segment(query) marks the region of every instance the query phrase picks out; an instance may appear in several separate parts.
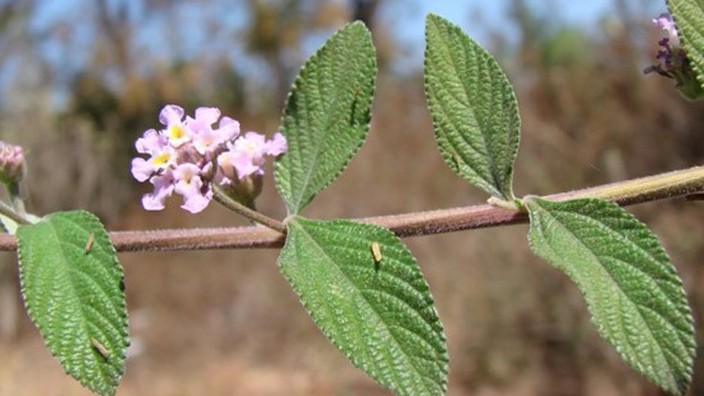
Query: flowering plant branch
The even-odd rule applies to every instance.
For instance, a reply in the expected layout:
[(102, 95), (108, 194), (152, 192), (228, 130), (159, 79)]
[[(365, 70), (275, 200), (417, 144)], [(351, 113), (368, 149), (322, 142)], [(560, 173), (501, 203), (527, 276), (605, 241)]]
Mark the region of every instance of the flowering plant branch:
[[(350, 23), (335, 34), (304, 64), (288, 96), (280, 130), (269, 139), (255, 132), (240, 133), (240, 123), (212, 107), (199, 107), (191, 118), (179, 105), (166, 105), (158, 116), (162, 127), (147, 130), (135, 145), (140, 156), (132, 160), (131, 173), (139, 182), (149, 182), (154, 190), (141, 198), (145, 210), (162, 210), (168, 196), (181, 195), (184, 210), (197, 214), (214, 201), (258, 224), (251, 227), (108, 232), (96, 217), (86, 211), (58, 212), (40, 218), (26, 213), (18, 193), (25, 167), (22, 149), (0, 142), (0, 177), (10, 201), (0, 204), (0, 250), (18, 250), (21, 286), (27, 311), (51, 350), (68, 373), (99, 395), (114, 395), (122, 373), (129, 343), (123, 273), (115, 252), (120, 251), (282, 247), (277, 266), (323, 333), (357, 366), (378, 383), (399, 395), (442, 395), (447, 393), (448, 358), (447, 341), (430, 290), (413, 256), (399, 238), (528, 222), (530, 249), (572, 279), (582, 293), (598, 333), (617, 350), (625, 362), (668, 393), (684, 395), (691, 381), (696, 345), (692, 315), (680, 277), (653, 232), (620, 206), (704, 193), (704, 166), (542, 197), (530, 195), (520, 198), (513, 193), (513, 170), (520, 139), (520, 116), (512, 85), (492, 56), (458, 27), (434, 14), (426, 20), (425, 91), (438, 147), (447, 165), (460, 177), (489, 194), (489, 204), (360, 219), (315, 220), (303, 217), (300, 212), (340, 175), (365, 139), (369, 128), (377, 67), (370, 33), (361, 22)], [(675, 16), (663, 15), (653, 21), (669, 34), (659, 42), (658, 64), (645, 70), (675, 80), (676, 87), (689, 99), (701, 98), (704, 86), (704, 21), (704, 7), (694, 0), (672, 0), (667, 3)], [(275, 185), (289, 213), (282, 222), (257, 212), (255, 200), (261, 191), (266, 157), (275, 159)]]
[[(268, 229), (256, 226), (211, 228), (169, 229), (138, 231), (110, 231), (110, 239), (118, 252), (158, 251), (172, 251), (222, 249), (276, 248), (283, 245), (285, 238), (284, 232), (280, 232), (277, 220), (269, 219), (272, 223)], [(384, 216), (355, 219), (360, 222), (377, 225), (390, 229), (399, 237), (407, 237), (429, 235), (525, 223), (529, 220), (525, 211), (510, 211), (488, 204)], [(704, 191), (704, 167), (701, 166), (647, 177), (545, 196), (551, 200), (557, 201), (579, 198), (602, 198), (624, 206), (670, 199), (695, 196)], [(14, 251), (17, 247), (15, 236), (0, 233), (0, 251)], [(216, 201), (218, 193), (215, 189)]]

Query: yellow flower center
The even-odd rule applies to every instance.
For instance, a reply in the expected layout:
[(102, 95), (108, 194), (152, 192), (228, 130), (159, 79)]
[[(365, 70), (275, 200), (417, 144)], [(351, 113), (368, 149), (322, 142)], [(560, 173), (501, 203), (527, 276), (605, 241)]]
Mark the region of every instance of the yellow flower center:
[(169, 127), (169, 133), (170, 137), (174, 140), (178, 140), (184, 137), (185, 135), (185, 130), (179, 125), (173, 125)]
[(154, 165), (158, 167), (163, 166), (168, 162), (170, 158), (170, 154), (168, 152), (164, 152), (156, 156), (152, 157), (153, 163)]

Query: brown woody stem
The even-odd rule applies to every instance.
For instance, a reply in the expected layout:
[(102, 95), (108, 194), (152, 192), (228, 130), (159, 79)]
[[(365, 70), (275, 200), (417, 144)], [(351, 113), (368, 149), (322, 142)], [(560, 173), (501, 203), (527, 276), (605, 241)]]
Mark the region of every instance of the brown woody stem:
[[(110, 236), (117, 250), (122, 252), (145, 251), (165, 251), (244, 248), (272, 248), (282, 246), (285, 237), (281, 232), (260, 227), (234, 227), (226, 228), (189, 229), (111, 232)], [(356, 219), (362, 222), (383, 226), (390, 229), (400, 237), (418, 236), (521, 223), (527, 222), (528, 217), (525, 212), (502, 209), (488, 204), (447, 209)], [(687, 169), (584, 189), (551, 195), (544, 197), (556, 201), (588, 197), (606, 199), (622, 206), (700, 194), (704, 192), (704, 167), (695, 167)], [(16, 242), (13, 236), (0, 234), (0, 251), (11, 251), (16, 249)]]

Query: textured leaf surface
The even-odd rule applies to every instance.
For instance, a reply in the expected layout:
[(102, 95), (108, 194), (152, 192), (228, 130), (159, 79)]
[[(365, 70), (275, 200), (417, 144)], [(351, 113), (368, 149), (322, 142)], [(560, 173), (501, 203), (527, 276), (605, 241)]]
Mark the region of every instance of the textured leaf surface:
[(596, 199), (583, 199), (561, 202), (552, 202), (536, 198), (528, 198), (524, 201), (530, 213), (530, 228), (529, 239), (532, 251), (566, 273), (577, 285), (584, 295), (594, 323), (601, 336), (611, 343), (627, 362), (646, 377), (665, 390), (674, 394), (684, 394), (691, 380), (695, 347), (693, 322), (681, 280), (655, 235), (632, 215), (613, 203)]
[(669, 10), (673, 16), (684, 48), (700, 83), (704, 84), (704, 3), (700, 0), (667, 0)]
[(464, 33), (459, 27), (438, 16), (430, 14), (426, 21), (425, 75), (425, 92), (433, 122), (437, 142), (445, 162), (461, 177), (495, 197), (507, 200), (513, 200), (512, 184), (513, 166), (519, 143), (520, 121), (516, 99), (512, 86), (492, 56)]
[(125, 300), (123, 272), (117, 260), (115, 251), (103, 226), (97, 218), (87, 211), (54, 213), (36, 224), (21, 226), (18, 231), (21, 285), (28, 314), (39, 330), (52, 354), (56, 356), (68, 374), (80, 381), (84, 386), (101, 395), (113, 395), (123, 372), (127, 345), (127, 316)]
[(381, 385), (401, 395), (444, 395), (447, 387), (448, 362), (446, 340), (427, 285), (413, 257), (404, 245), (389, 231), (381, 227), (340, 220), (334, 221), (317, 221), (294, 218), (288, 222), (287, 240), (279, 260), (281, 269), (315, 322), (323, 332), (353, 363)]
[(351, 158), (365, 140), (369, 127), (376, 69), (375, 53), (369, 32), (360, 21), (345, 26), (326, 42), (304, 65), (295, 81), (288, 98), (280, 130), (287, 138), (288, 152), (277, 161), (275, 174), (277, 188), (284, 199), (290, 213), (298, 213), (312, 200), (315, 195), (335, 180), (345, 168)]

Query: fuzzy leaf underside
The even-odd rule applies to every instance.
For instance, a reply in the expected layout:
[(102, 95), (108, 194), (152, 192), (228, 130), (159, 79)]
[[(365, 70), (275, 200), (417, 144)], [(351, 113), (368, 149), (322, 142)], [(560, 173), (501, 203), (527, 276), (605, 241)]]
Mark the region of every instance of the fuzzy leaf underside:
[(598, 199), (579, 199), (561, 202), (553, 202), (537, 198), (526, 198), (524, 202), (530, 214), (529, 241), (533, 252), (567, 274), (576, 284), (583, 294), (594, 323), (600, 335), (607, 340), (632, 367), (666, 391), (678, 395), (684, 394), (691, 381), (696, 344), (692, 317), (681, 280), (666, 253), (653, 233), (632, 215), (614, 203)]
[(400, 395), (444, 395), (447, 389), (448, 361), (446, 339), (428, 287), (414, 259), (408, 250), (392, 232), (380, 227), (343, 220), (329, 221), (315, 221), (297, 217), (289, 220), (287, 239), (279, 260), (281, 270), (320, 329), (353, 363), (381, 385)]

